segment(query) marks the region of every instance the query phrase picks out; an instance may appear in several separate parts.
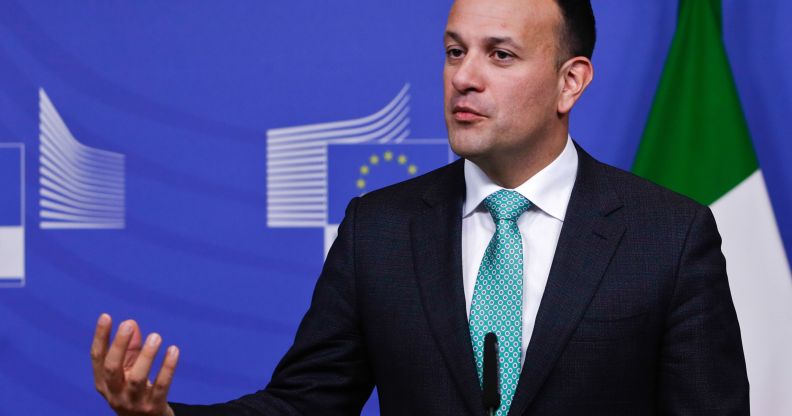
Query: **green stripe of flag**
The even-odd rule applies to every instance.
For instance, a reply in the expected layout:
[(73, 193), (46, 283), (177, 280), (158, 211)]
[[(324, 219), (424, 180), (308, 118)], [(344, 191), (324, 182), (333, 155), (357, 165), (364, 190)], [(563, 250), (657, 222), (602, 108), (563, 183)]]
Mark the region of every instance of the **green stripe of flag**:
[(759, 168), (721, 37), (721, 0), (680, 0), (677, 28), (633, 167), (635, 173), (707, 205), (715, 201)]

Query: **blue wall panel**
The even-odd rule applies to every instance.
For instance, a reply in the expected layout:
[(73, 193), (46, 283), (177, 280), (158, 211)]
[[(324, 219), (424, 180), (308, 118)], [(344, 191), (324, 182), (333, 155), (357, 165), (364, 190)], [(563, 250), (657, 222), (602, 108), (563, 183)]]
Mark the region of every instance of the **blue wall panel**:
[[(450, 1), (299, 1), (285, 2), (85, 1), (79, 2), (0, 0), (0, 142), (26, 144), (26, 287), (0, 291), (0, 414), (105, 414), (109, 412), (92, 387), (88, 350), (96, 317), (105, 310), (118, 320), (135, 317), (145, 331), (162, 332), (166, 343), (181, 346), (182, 358), (170, 396), (173, 400), (204, 403), (227, 400), (262, 387), (290, 342), (307, 305), (323, 259), (325, 230), (315, 222), (336, 223), (338, 202), (312, 202), (318, 221), (303, 215), (294, 226), (273, 226), (267, 221), (280, 211), (267, 201), (279, 194), (267, 183), (276, 130), (341, 121), (361, 123), (387, 106), (408, 85), (408, 124), (398, 131), (404, 141), (393, 146), (410, 146), (411, 141), (446, 138), (442, 112), (442, 34)], [(604, 162), (630, 169), (675, 27), (676, 1), (594, 0), (600, 38), (595, 56), (596, 80), (573, 113), (572, 136)], [(792, 30), (784, 20), (792, 15), (790, 2), (735, 0), (724, 4), (726, 43), (755, 144), (787, 248), (792, 253), (792, 174), (789, 117), (792, 111), (792, 84), (781, 72), (792, 65)], [(58, 115), (64, 126), (51, 133), (58, 144), (100, 157), (108, 152), (124, 156), (124, 227), (87, 229), (85, 220), (70, 220), (59, 228), (41, 228), (40, 120)], [(355, 155), (338, 156), (342, 147), (330, 145), (328, 168), (360, 167)], [(50, 99), (53, 110), (41, 110), (42, 94)], [(376, 415), (376, 403), (365, 412)], [(427, 153), (426, 164), (436, 163)]]

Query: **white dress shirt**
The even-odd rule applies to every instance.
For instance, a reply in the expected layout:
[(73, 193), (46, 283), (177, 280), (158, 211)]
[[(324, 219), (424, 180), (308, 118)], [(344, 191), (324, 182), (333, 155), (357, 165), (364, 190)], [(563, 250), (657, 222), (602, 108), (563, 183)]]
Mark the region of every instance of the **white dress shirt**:
[[(578, 154), (569, 136), (564, 150), (554, 161), (514, 190), (518, 192), (532, 202), (532, 207), (517, 220), (518, 226), (522, 239), (523, 251), (522, 354), (524, 358), (534, 327), (536, 316), (546, 284), (578, 168)], [(487, 196), (503, 188), (496, 184), (473, 162), (464, 160), (466, 195), (462, 215), (462, 258), (464, 286), (467, 314), (469, 318), (473, 294), (478, 273), (486, 248), (495, 232), (495, 224), (489, 212), (482, 203)]]

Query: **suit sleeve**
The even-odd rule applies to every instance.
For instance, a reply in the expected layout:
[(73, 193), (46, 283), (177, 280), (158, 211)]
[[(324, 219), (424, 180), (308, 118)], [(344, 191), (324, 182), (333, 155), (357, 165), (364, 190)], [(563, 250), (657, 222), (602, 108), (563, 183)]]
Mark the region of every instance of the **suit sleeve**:
[(674, 290), (670, 303), (662, 342), (659, 367), (657, 404), (660, 415), (732, 416), (749, 414), (749, 388), (739, 326), (727, 279), (725, 259), (721, 251), (721, 241), (713, 215), (708, 207), (701, 207), (690, 225), (679, 262)]
[(370, 371), (358, 320), (355, 291), (354, 232), (355, 215), (358, 200), (354, 199), (347, 208), (345, 219), (339, 227), (338, 236), (329, 253), (315, 288), (311, 304), (299, 327), (293, 344), (274, 371), (271, 381), (265, 389), (226, 403), (206, 406), (195, 406), (170, 403), (177, 416), (226, 415), (230, 416), (275, 415), (342, 415), (359, 414), (373, 388), (373, 379)]

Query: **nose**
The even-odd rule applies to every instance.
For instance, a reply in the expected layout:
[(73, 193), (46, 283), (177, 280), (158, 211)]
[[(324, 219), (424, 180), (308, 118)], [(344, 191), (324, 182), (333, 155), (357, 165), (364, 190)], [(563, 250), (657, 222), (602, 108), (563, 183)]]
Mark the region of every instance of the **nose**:
[(455, 90), (462, 94), (472, 92), (479, 92), (483, 90), (484, 86), (484, 81), (481, 69), (481, 63), (474, 54), (470, 53), (456, 66), (456, 71), (452, 74), (451, 82)]

